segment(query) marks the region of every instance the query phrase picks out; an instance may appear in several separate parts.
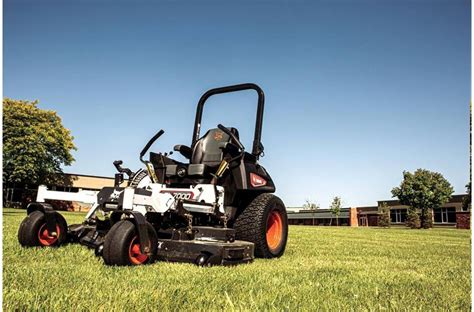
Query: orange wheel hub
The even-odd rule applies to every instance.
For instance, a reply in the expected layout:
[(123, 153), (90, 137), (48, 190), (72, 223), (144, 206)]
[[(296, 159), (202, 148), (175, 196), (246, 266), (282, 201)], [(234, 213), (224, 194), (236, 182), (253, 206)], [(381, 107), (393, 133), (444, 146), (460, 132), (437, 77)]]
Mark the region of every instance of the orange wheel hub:
[(146, 254), (142, 254), (140, 251), (140, 246), (137, 235), (132, 240), (129, 249), (129, 257), (132, 263), (136, 265), (144, 264), (148, 259), (148, 257)]
[(275, 250), (280, 244), (282, 240), (283, 234), (283, 224), (281, 215), (278, 211), (274, 210), (269, 215), (267, 219), (267, 223), (266, 238), (268, 246), (271, 250)]
[(51, 236), (48, 230), (47, 229), (46, 223), (44, 223), (40, 228), (38, 232), (38, 237), (39, 241), (42, 246), (50, 246), (57, 242), (58, 239), (61, 233), (60, 234), (60, 229), (59, 225), (56, 225), (56, 236)]

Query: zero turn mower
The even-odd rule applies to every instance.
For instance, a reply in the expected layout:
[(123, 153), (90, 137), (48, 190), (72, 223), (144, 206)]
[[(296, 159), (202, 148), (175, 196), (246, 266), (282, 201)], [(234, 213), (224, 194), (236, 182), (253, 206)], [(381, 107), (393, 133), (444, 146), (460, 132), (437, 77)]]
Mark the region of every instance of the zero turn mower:
[[(114, 187), (105, 187), (98, 192), (84, 191), (73, 193), (48, 190), (44, 185), (39, 187), (36, 202), (29, 204), (26, 217), (21, 224), (17, 235), (21, 246), (59, 246), (69, 242), (76, 242), (95, 249), (96, 255), (102, 256), (106, 265), (136, 265), (150, 263), (156, 260), (179, 262), (191, 262), (200, 265), (227, 265), (251, 262), (255, 257), (266, 258), (280, 257), (284, 252), (287, 241), (288, 227), (286, 209), (281, 199), (274, 195), (275, 186), (270, 176), (259, 162), (264, 150), (261, 140), (264, 106), (264, 93), (258, 85), (248, 83), (208, 90), (200, 99), (197, 108), (191, 146), (177, 145), (173, 149), (190, 161), (183, 164), (169, 157), (172, 153), (160, 153), (150, 152), (148, 161), (143, 159), (150, 147), (165, 132), (161, 129), (146, 145), (139, 155), (146, 168), (134, 172), (122, 166), (122, 161), (115, 161), (114, 165), (118, 171), (115, 177)], [(257, 116), (252, 151), (247, 153), (239, 139), (238, 130), (220, 125), (200, 136), (202, 114), (206, 100), (213, 95), (253, 89), (258, 95)], [(46, 200), (76, 201), (93, 204), (82, 224), (67, 225), (66, 221)]]

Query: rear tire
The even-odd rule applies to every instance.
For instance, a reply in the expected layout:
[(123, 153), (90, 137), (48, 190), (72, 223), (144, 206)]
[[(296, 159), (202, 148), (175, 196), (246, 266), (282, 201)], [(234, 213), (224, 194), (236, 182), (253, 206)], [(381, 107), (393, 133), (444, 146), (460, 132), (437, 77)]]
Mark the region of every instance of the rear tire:
[(130, 220), (121, 220), (113, 225), (105, 238), (102, 254), (105, 264), (110, 265), (124, 266), (129, 265), (138, 265), (152, 263), (155, 259), (157, 252), (157, 235), (155, 230), (151, 224), (147, 222), (148, 235), (151, 243), (151, 255), (140, 254), (140, 246), (138, 242), (138, 232), (134, 223)]
[(18, 240), (20, 244), (25, 247), (33, 247), (37, 246), (44, 247), (48, 247), (59, 246), (66, 242), (68, 229), (66, 221), (62, 215), (56, 212), (54, 212), (56, 216), (56, 231), (57, 235), (55, 237), (51, 236), (47, 229), (45, 216), (43, 212), (39, 211), (34, 211), (25, 218), (20, 225), (18, 233)]
[(255, 244), (255, 256), (261, 258), (271, 258), (280, 257), (284, 252), (286, 247), (288, 231), (288, 225), (286, 209), (281, 199), (274, 195), (269, 193), (264, 193), (256, 197), (237, 217), (234, 223), (234, 228), (236, 231), (236, 239), (249, 241)]

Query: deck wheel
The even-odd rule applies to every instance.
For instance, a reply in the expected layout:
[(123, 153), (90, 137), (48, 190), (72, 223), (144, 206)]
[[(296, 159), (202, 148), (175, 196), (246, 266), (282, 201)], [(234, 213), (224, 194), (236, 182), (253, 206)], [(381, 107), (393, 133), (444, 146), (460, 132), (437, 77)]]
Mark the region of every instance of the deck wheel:
[(53, 234), (49, 232), (47, 228), (46, 223), (43, 223), (40, 228), (38, 232), (38, 239), (41, 245), (44, 246), (49, 246), (53, 245), (58, 241), (58, 237), (62, 234), (59, 225), (56, 224), (56, 233)]
[(150, 254), (143, 254), (140, 250), (140, 244), (136, 227), (132, 220), (126, 219), (115, 223), (107, 234), (103, 245), (102, 254), (104, 261), (107, 265), (115, 265), (119, 266), (148, 264), (153, 262), (157, 253), (157, 244), (158, 244), (156, 231), (151, 224), (147, 222), (148, 235), (149, 237), (151, 246), (149, 246)]
[(136, 265), (142, 264), (146, 263), (149, 257), (145, 254), (142, 254), (140, 250), (140, 245), (139, 241), (138, 236), (135, 236), (132, 240), (130, 244), (129, 251), (129, 257), (131, 262)]
[(67, 222), (61, 214), (54, 212), (56, 220), (56, 233), (50, 233), (47, 228), (45, 214), (41, 211), (34, 211), (25, 218), (20, 225), (18, 233), (18, 239), (20, 244), (25, 247), (32, 247), (36, 246), (43, 247), (49, 247), (58, 246), (66, 242), (67, 234)]

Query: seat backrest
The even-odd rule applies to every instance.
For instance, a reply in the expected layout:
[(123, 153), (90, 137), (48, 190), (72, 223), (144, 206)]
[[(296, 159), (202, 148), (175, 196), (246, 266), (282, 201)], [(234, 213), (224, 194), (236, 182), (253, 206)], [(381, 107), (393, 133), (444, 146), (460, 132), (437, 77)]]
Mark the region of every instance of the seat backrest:
[(223, 155), (222, 151), (220, 147), (222, 142), (223, 143), (229, 142), (230, 138), (226, 133), (217, 128), (209, 130), (197, 141), (193, 147), (193, 151), (191, 159), (191, 164), (203, 164), (211, 166), (217, 166), (221, 162)]

